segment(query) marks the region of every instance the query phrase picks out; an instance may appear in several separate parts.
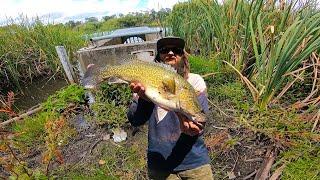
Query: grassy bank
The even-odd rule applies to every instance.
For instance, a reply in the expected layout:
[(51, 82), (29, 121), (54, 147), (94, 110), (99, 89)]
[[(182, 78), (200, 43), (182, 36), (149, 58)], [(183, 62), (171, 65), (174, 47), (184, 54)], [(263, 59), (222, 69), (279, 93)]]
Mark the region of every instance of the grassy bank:
[[(202, 75), (207, 83), (210, 108), (209, 118), (204, 137), (210, 156), (215, 179), (228, 179), (234, 176), (240, 179), (255, 176), (266, 161), (272, 163), (271, 168), (266, 174), (278, 176), (282, 179), (317, 179), (320, 175), (319, 164), (320, 160), (319, 93), (319, 70), (320, 24), (319, 11), (314, 9), (316, 1), (308, 1), (304, 4), (299, 4), (300, 1), (247, 1), (242, 0), (230, 1), (220, 4), (216, 1), (195, 0), (177, 4), (174, 8), (168, 20), (174, 34), (185, 38), (192, 51), (200, 48), (200, 56), (190, 56), (191, 71)], [(147, 130), (145, 126), (138, 130), (132, 128), (128, 123), (126, 117), (127, 108), (131, 101), (131, 92), (127, 86), (103, 85), (96, 93), (96, 103), (89, 106), (88, 101), (84, 96), (85, 92), (81, 86), (70, 86), (47, 99), (41, 112), (14, 124), (1, 134), (0, 150), (4, 156), (0, 158), (1, 165), (0, 169), (6, 171), (0, 176), (15, 178), (42, 178), (99, 179), (103, 178), (116, 179), (147, 179), (146, 159), (147, 137)], [(31, 25), (12, 25), (7, 29), (0, 29), (1, 40), (5, 46), (0, 45), (4, 66), (0, 66), (3, 79), (8, 76), (16, 78), (16, 83), (26, 79), (31, 79), (43, 73), (47, 75), (60, 71), (53, 44), (65, 43), (69, 53), (84, 43), (79, 39), (79, 34), (62, 25), (45, 26), (39, 22)], [(124, 128), (128, 133), (128, 140), (120, 143), (114, 143), (111, 137), (115, 128)], [(14, 41), (4, 38), (9, 35), (15, 37)]]
[[(82, 87), (76, 86), (69, 86), (49, 98), (43, 105), (44, 109), (39, 113), (13, 125), (1, 143), (2, 150), (5, 155), (1, 162), (3, 167), (12, 177), (39, 178), (60, 178), (65, 177), (75, 179), (98, 178), (123, 179), (147, 179), (146, 159), (147, 137), (147, 130), (145, 126), (141, 127), (139, 131), (134, 130), (128, 123), (125, 115), (131, 99), (131, 93), (127, 86), (108, 85), (104, 84), (96, 93), (96, 102), (88, 109), (87, 99), (84, 98), (84, 91)], [(210, 112), (204, 139), (208, 148), (214, 173), (215, 179), (226, 179), (231, 172), (235, 173), (240, 178), (247, 176), (262, 165), (262, 161), (255, 162), (250, 160), (263, 160), (268, 149), (274, 149), (277, 155), (271, 169), (270, 175), (275, 173), (279, 168), (283, 167), (281, 173), (282, 179), (311, 179), (319, 176), (319, 146), (320, 136), (318, 127), (312, 131), (314, 123), (312, 119), (315, 114), (311, 112), (286, 109), (279, 106), (263, 110), (254, 105), (254, 101), (250, 96), (250, 92), (240, 80), (232, 69), (227, 69), (216, 64), (212, 60), (201, 57), (190, 56), (190, 62), (193, 72), (203, 75), (207, 84), (210, 103)], [(128, 139), (120, 143), (114, 143), (110, 136), (115, 128), (124, 128), (128, 134)], [(79, 128), (79, 115), (81, 115), (90, 126)], [(207, 64), (212, 64), (207, 68), (203, 68)]]
[(0, 28), (0, 60), (1, 64), (0, 69), (0, 82), (1, 86), (0, 91), (19, 89), (21, 84), (28, 82), (32, 82), (32, 79), (42, 76), (47, 76), (62, 75), (63, 70), (60, 66), (60, 62), (56, 53), (55, 46), (64, 45), (71, 60), (72, 61), (74, 57), (73, 52), (84, 46), (84, 42), (81, 38), (81, 34), (63, 25), (46, 25), (39, 21), (25, 18), (21, 18), (19, 24), (15, 24), (13, 23)]

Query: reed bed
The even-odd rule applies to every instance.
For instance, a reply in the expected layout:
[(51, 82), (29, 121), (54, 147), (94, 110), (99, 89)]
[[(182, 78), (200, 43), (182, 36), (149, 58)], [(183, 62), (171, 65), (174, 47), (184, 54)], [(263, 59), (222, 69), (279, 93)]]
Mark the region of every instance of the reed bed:
[[(172, 29), (174, 35), (185, 38), (189, 47), (193, 50), (200, 49), (202, 54), (208, 56), (217, 61), (224, 62), (238, 73), (242, 80), (248, 87), (257, 105), (262, 108), (266, 108), (273, 103), (278, 101), (290, 88), (297, 81), (311, 78), (310, 91), (305, 92), (305, 98), (312, 96), (315, 100), (319, 95), (319, 86), (314, 84), (320, 84), (316, 74), (319, 70), (320, 35), (320, 14), (316, 0), (311, 0), (302, 1), (296, 0), (291, 1), (279, 0), (267, 0), (251, 1), (243, 0), (225, 1), (221, 4), (216, 0), (192, 0), (187, 2), (175, 5), (171, 14), (168, 20), (168, 24)], [(313, 105), (320, 105), (319, 101), (313, 101)]]
[(36, 19), (29, 19), (25, 17), (20, 17), (19, 23), (14, 22), (13, 20), (9, 22), (7, 26), (0, 27), (0, 81), (1, 85), (0, 90), (9, 89), (15, 87), (19, 88), (22, 83), (29, 82), (33, 79), (40, 76), (48, 76), (61, 75), (62, 70), (55, 48), (58, 45), (62, 45), (66, 47), (67, 52), (72, 60), (73, 54), (71, 54), (84, 45), (81, 35), (77, 32), (68, 27), (61, 24), (54, 25), (50, 24), (47, 25)]

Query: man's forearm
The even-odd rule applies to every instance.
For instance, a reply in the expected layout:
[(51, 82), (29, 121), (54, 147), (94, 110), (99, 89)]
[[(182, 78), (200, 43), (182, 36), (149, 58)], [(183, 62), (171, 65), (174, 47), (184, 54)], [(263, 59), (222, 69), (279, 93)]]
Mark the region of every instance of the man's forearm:
[(147, 121), (148, 121), (153, 111), (154, 105), (153, 103), (145, 100), (141, 98), (139, 98), (138, 101), (135, 101), (130, 105), (129, 110), (127, 114), (129, 122), (134, 126), (138, 126), (143, 124)]

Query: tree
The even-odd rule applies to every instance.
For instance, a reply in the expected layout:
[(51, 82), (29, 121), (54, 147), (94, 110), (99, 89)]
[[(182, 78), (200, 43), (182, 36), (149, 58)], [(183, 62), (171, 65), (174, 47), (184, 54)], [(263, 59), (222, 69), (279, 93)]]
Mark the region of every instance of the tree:
[(116, 18), (116, 15), (113, 15), (109, 16), (104, 16), (103, 19), (104, 21), (108, 21), (108, 20)]
[(89, 22), (98, 22), (98, 18), (94, 17), (89, 17), (84, 19), (86, 20), (84, 21)]
[(81, 22), (79, 21), (76, 22), (72, 20), (70, 20), (66, 23), (65, 24), (65, 25), (70, 27), (73, 28), (81, 24)]

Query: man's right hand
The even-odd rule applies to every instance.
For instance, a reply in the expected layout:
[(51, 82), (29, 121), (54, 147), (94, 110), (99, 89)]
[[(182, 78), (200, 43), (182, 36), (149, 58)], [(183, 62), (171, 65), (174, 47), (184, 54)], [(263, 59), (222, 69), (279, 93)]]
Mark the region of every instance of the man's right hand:
[(178, 117), (180, 122), (180, 126), (181, 132), (182, 132), (190, 136), (194, 136), (203, 133), (203, 131), (204, 125), (200, 123), (196, 123), (190, 120), (184, 115), (180, 113), (176, 112), (176, 114)]
[(143, 98), (145, 100), (150, 101), (148, 97), (147, 98), (145, 94), (145, 90), (144, 86), (139, 83), (132, 82), (129, 86), (130, 88), (133, 92), (138, 94), (139, 98)]

